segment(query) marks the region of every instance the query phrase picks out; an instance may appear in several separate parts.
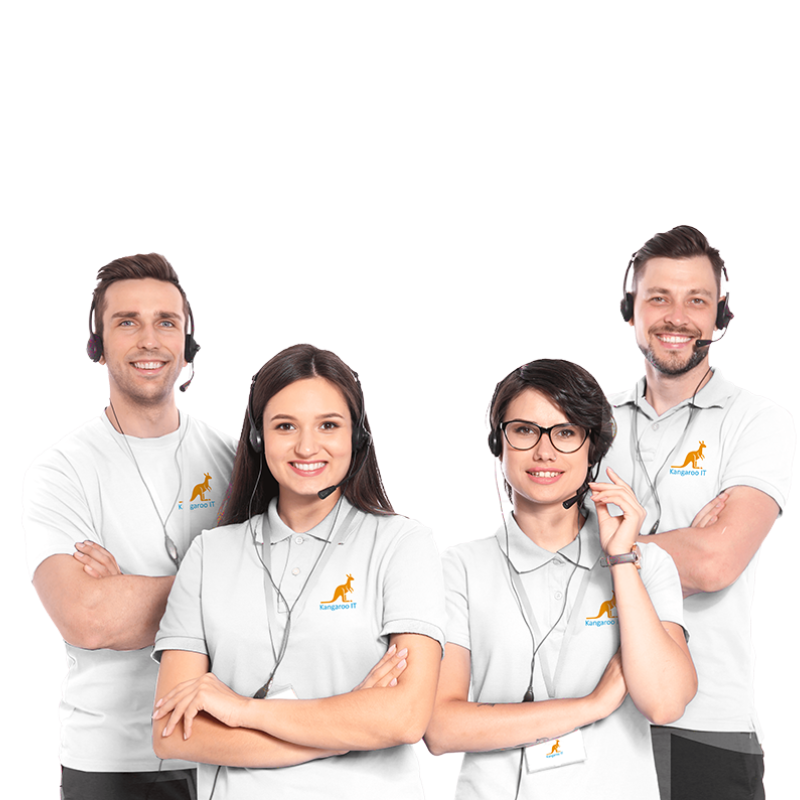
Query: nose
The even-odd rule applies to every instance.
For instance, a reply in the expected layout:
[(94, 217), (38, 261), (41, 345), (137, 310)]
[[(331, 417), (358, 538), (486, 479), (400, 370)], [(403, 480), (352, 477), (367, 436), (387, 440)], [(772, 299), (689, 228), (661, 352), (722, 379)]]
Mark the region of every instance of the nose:
[(532, 450), (534, 460), (550, 461), (555, 460), (557, 456), (557, 452), (553, 446), (548, 434), (543, 432), (540, 437), (539, 440)]
[(665, 321), (676, 327), (681, 327), (685, 325), (687, 321), (687, 316), (684, 309), (680, 303), (671, 303), (664, 316)]
[(155, 326), (151, 324), (143, 324), (140, 329), (138, 346), (144, 350), (155, 350), (159, 348), (160, 344), (160, 340)]
[(295, 444), (295, 449), (298, 454), (307, 457), (317, 452), (319, 448), (316, 432), (313, 428), (300, 428)]

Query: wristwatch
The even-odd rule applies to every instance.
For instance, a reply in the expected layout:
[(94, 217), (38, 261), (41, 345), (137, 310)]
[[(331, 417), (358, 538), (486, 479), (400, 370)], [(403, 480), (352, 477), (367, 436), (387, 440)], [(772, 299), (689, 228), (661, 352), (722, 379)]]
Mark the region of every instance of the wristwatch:
[(609, 567), (619, 564), (628, 563), (633, 563), (637, 569), (641, 569), (640, 551), (638, 544), (634, 544), (630, 552), (624, 554), (612, 556), (604, 555), (601, 559), (602, 566)]

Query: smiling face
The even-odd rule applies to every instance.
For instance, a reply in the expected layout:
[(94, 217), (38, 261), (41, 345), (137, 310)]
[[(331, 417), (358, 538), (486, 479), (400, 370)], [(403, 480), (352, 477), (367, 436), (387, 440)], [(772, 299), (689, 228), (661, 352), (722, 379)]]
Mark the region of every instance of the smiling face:
[(184, 301), (178, 289), (171, 283), (150, 278), (115, 281), (106, 291), (103, 313), (103, 352), (100, 362), (108, 367), (112, 402), (127, 402), (141, 406), (156, 406), (173, 402), (173, 387), (184, 365), (184, 338), (185, 330)]
[[(352, 451), (352, 423), (349, 408), (341, 390), (325, 378), (315, 377), (295, 381), (271, 397), (266, 406), (263, 417), (264, 451), (267, 465), (280, 487), (280, 502), (282, 506), (293, 498), (312, 498), (321, 490), (335, 485), (344, 479), (350, 466)], [(340, 495), (338, 490), (330, 496), (335, 500)]]
[(710, 339), (715, 326), (718, 297), (718, 287), (711, 263), (707, 256), (696, 256), (688, 259), (675, 259), (658, 257), (648, 260), (637, 276), (635, 285), (634, 314), (630, 323), (635, 328), (637, 344), (651, 365), (662, 374), (673, 376), (685, 374), (700, 364), (706, 357), (708, 349), (695, 347), (696, 339)]
[[(512, 498), (516, 512), (532, 511), (537, 507), (559, 504), (575, 495), (586, 479), (588, 468), (588, 438), (575, 453), (565, 454), (555, 449), (547, 435), (543, 435), (532, 449), (522, 451), (514, 449), (503, 439), (502, 466), (503, 474), (512, 491)], [(571, 422), (560, 408), (544, 394), (529, 387), (516, 396), (510, 403), (503, 420), (524, 420), (545, 428)]]

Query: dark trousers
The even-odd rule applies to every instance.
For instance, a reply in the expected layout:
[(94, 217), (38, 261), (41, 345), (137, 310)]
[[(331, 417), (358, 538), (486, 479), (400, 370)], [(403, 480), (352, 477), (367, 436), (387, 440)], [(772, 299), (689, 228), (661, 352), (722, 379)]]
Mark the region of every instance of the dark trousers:
[(654, 750), (661, 800), (764, 800), (765, 794), (763, 785), (764, 765), (763, 752), (739, 752), (688, 739), (665, 728), (652, 728)]
[(62, 800), (197, 800), (196, 780), (196, 773), (195, 769), (157, 772), (102, 773), (85, 772), (62, 767), (62, 779), (61, 796)]

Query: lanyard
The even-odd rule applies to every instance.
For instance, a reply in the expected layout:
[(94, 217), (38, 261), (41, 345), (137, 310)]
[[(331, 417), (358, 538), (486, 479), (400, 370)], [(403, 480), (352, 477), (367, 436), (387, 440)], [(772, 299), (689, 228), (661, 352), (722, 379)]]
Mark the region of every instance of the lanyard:
[[(548, 660), (544, 649), (537, 653), (537, 657), (548, 695), (553, 700), (556, 696), (555, 688), (564, 663), (564, 655), (570, 638), (573, 633), (579, 616), (571, 614), (560, 650), (555, 673), (551, 673)], [(530, 622), (537, 640), (543, 641), (543, 639), (520, 574), (512, 563), (511, 577), (524, 609), (524, 613)], [(583, 572), (577, 596), (572, 606), (573, 610), (579, 609), (590, 581), (590, 574), (600, 563), (599, 557), (597, 562), (589, 569), (581, 568)], [(569, 587), (569, 580), (565, 592), (565, 600)]]

